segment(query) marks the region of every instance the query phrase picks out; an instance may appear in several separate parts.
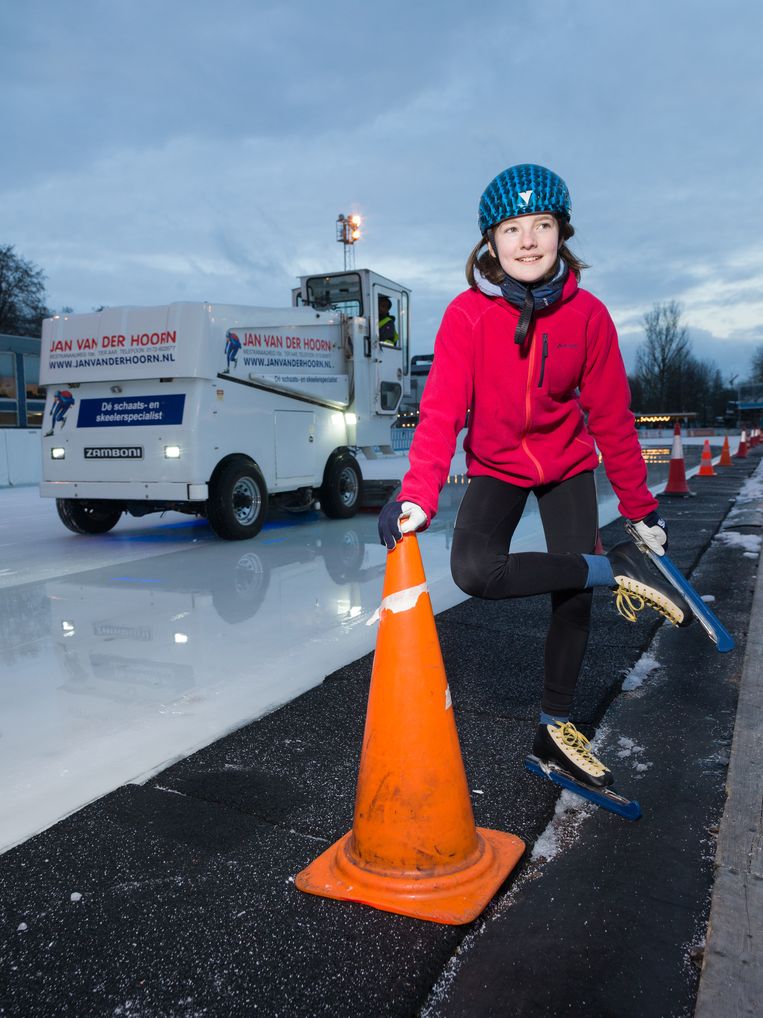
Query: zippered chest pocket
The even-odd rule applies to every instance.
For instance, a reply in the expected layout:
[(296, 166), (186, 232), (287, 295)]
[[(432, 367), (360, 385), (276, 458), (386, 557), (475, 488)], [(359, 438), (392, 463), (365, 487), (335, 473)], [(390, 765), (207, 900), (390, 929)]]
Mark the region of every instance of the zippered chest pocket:
[(557, 340), (543, 332), (541, 339), (541, 353), (537, 387), (546, 389), (551, 395), (564, 395), (578, 387), (583, 367), (583, 347), (581, 341), (569, 340)]

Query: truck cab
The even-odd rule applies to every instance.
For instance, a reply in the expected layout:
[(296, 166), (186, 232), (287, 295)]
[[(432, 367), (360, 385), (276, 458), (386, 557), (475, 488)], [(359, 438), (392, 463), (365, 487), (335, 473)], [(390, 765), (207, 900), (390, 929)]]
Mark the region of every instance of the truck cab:
[(368, 382), (378, 414), (395, 412), (409, 389), (409, 331), (410, 291), (399, 284), (367, 269), (352, 270), (300, 277), (300, 285), (292, 291), (293, 306), (309, 306), (323, 311), (330, 310), (354, 319), (363, 319), (368, 327), (364, 335), (362, 354), (367, 368)]

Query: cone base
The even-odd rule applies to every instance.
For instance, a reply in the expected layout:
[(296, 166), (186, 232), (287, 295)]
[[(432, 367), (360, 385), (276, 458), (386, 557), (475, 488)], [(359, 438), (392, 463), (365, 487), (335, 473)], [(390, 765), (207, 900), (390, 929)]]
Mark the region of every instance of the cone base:
[(337, 900), (345, 900), (368, 905), (381, 910), (424, 920), (452, 925), (466, 924), (479, 916), (524, 853), (525, 844), (515, 835), (477, 827), (477, 835), (482, 851), (476, 861), (457, 871), (437, 876), (375, 872), (362, 868), (352, 857), (348, 849), (352, 832), (347, 833), (294, 878), (297, 888), (304, 892)]

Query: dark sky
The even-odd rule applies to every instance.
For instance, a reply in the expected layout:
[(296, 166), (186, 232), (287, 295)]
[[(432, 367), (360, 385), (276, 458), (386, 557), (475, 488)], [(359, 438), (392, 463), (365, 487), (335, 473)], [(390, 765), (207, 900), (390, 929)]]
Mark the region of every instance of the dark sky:
[(342, 249), (334, 240), (336, 215), (356, 211), (365, 219), (356, 262), (413, 287), (413, 352), (429, 351), (444, 307), (463, 286), (463, 263), (475, 240), (479, 194), (497, 172), (516, 161), (548, 164), (566, 179), (573, 198), (574, 248), (592, 267), (582, 279), (613, 311), (628, 362), (641, 335), (641, 318), (656, 300), (681, 301), (697, 355), (714, 359), (725, 373), (747, 371), (751, 349), (763, 342), (763, 219), (760, 207), (763, 12), (757, 0), (616, 3), (594, 0), (482, 3), (232, 2), (182, 0), (6, 0), (0, 7), (0, 111), (5, 127), (0, 165), (0, 239), (45, 269), (52, 309), (197, 300), (278, 306), (288, 304), (296, 275), (342, 267)]

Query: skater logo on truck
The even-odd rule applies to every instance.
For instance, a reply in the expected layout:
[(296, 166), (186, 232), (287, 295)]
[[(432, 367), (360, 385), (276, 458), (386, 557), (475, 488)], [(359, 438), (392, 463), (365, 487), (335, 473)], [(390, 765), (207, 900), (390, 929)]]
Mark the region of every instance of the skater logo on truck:
[(225, 350), (226, 362), (225, 372), (230, 373), (232, 364), (234, 368), (238, 366), (238, 355), (241, 349), (242, 343), (235, 331), (229, 330), (226, 334)]
[(66, 415), (68, 411), (75, 403), (75, 398), (68, 389), (62, 389), (55, 392), (50, 411), (51, 422), (49, 430), (46, 432), (44, 437), (49, 437), (53, 435), (57, 422), (63, 428), (66, 422)]

